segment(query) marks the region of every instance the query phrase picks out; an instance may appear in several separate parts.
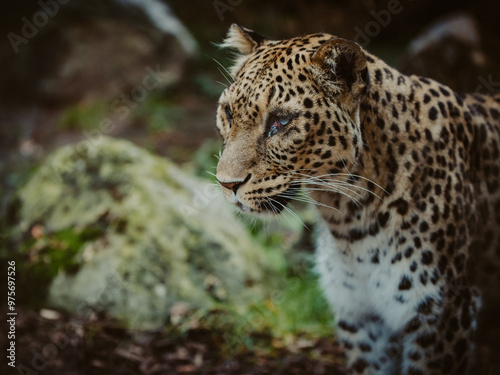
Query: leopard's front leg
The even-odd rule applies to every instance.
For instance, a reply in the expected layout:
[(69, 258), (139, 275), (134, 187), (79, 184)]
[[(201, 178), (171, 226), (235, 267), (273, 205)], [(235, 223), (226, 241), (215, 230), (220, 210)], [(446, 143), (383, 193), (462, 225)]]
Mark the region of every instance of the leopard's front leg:
[(401, 362), (401, 373), (407, 375), (457, 375), (466, 374), (474, 346), (474, 336), (476, 325), (478, 303), (477, 294), (472, 292), (472, 288), (464, 285), (453, 285), (445, 292), (446, 296), (440, 301), (429, 297), (422, 300), (418, 307), (416, 315), (399, 335), (398, 340), (402, 347)]
[(466, 374), (471, 354), (474, 348), (473, 339), (477, 316), (477, 300), (469, 287), (458, 285), (458, 289), (448, 290), (446, 298), (440, 300), (430, 296), (424, 297), (418, 306), (413, 317), (400, 331), (393, 333), (390, 326), (381, 317), (374, 315), (367, 315), (355, 320), (350, 319), (351, 314), (342, 314), (337, 320), (339, 341), (342, 345), (346, 354), (348, 374), (383, 375), (457, 375)]
[(363, 316), (356, 320), (351, 319), (355, 314), (342, 314), (338, 316), (337, 325), (337, 334), (346, 356), (347, 374), (380, 375), (399, 374), (401, 347), (397, 341), (397, 336), (391, 334), (390, 328), (386, 325), (381, 317), (371, 314)]

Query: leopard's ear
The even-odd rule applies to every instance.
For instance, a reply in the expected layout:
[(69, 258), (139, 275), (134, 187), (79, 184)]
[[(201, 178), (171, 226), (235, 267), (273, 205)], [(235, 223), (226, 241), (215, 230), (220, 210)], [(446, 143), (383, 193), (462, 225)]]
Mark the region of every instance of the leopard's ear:
[(231, 48), (237, 50), (240, 54), (245, 55), (249, 54), (256, 48), (262, 44), (266, 39), (262, 36), (252, 30), (242, 27), (236, 24), (232, 24), (230, 27), (226, 37), (222, 44), (220, 46), (224, 48)]
[(333, 38), (322, 45), (315, 51), (312, 57), (312, 63), (315, 68), (314, 70), (320, 80), (338, 94), (349, 94), (356, 99), (366, 92), (369, 86), (370, 81), (365, 54), (359, 45), (351, 41), (340, 38)]

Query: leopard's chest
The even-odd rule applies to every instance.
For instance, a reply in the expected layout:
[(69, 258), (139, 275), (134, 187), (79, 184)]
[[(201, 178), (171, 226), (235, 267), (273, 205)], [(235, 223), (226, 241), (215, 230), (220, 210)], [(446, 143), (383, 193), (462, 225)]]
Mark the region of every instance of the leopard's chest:
[[(318, 238), (316, 266), (325, 295), (334, 309), (337, 320), (348, 317), (352, 320), (362, 320), (372, 317), (380, 318), (389, 329), (396, 331), (402, 328), (409, 320), (421, 301), (423, 295), (429, 295), (429, 285), (424, 286), (419, 282), (417, 273), (411, 272), (411, 261), (400, 255), (400, 250), (391, 238), (390, 232), (381, 232), (374, 236), (352, 243), (337, 240), (331, 234), (327, 226), (323, 224)], [(438, 291), (430, 292), (437, 295)]]

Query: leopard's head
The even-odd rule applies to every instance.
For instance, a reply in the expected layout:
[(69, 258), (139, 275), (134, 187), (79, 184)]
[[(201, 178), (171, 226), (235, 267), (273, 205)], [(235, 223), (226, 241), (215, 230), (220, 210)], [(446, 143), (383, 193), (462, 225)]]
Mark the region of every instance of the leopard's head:
[(236, 49), (236, 62), (230, 71), (233, 81), (220, 97), (217, 113), (217, 126), (223, 138), (224, 148), (217, 167), (217, 176), (227, 200), (235, 204), (244, 212), (264, 214), (276, 214), (281, 212), (298, 191), (303, 182), (326, 175), (343, 175), (339, 173), (357, 160), (363, 147), (359, 113), (360, 102), (369, 85), (369, 78), (365, 54), (357, 44), (328, 34), (317, 34), (280, 41), (268, 40), (248, 29), (232, 25), (222, 46)]

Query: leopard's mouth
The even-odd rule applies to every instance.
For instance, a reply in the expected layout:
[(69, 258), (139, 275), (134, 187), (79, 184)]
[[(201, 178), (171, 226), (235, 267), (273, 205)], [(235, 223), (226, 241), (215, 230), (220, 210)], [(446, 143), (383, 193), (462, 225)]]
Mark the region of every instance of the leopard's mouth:
[(294, 188), (288, 188), (288, 189), (280, 193), (270, 196), (263, 197), (258, 201), (252, 209), (238, 201), (236, 205), (244, 212), (247, 212), (257, 214), (271, 215), (273, 216), (278, 215), (285, 210), (287, 205), (292, 201), (297, 194), (298, 190)]

